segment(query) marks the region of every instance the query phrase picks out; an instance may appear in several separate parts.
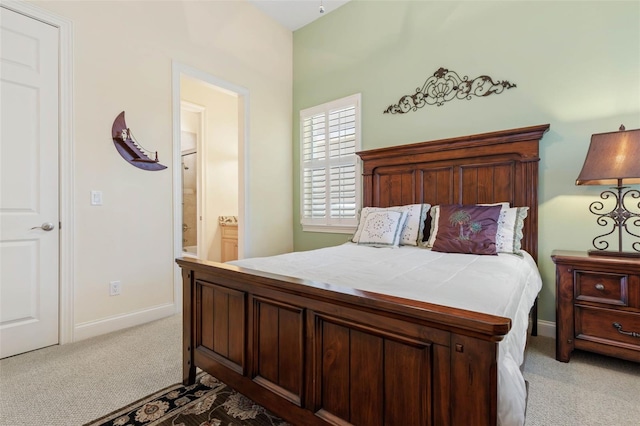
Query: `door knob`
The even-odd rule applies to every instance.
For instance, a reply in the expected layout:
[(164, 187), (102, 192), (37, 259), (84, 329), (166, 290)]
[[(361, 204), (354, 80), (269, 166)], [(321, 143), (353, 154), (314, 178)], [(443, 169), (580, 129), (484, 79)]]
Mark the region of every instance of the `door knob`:
[(53, 223), (49, 222), (45, 222), (40, 226), (31, 228), (31, 230), (36, 229), (41, 229), (45, 231), (50, 231), (54, 229), (54, 227)]

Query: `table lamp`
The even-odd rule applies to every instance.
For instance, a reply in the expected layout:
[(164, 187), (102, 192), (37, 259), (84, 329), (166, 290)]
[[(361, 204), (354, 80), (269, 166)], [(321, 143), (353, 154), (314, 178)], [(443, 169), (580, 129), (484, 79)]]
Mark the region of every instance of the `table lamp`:
[[(600, 201), (593, 202), (589, 207), (589, 211), (597, 216), (597, 223), (604, 227), (613, 227), (610, 231), (598, 236), (593, 239), (594, 250), (589, 250), (589, 255), (598, 255), (622, 257), (640, 257), (640, 201), (636, 202), (632, 199), (640, 199), (640, 190), (630, 189), (626, 185), (640, 184), (640, 129), (628, 130), (621, 124), (619, 131), (592, 135), (590, 144), (583, 167), (576, 181), (576, 185), (611, 185), (610, 189), (602, 192), (600, 198), (604, 200), (611, 198), (615, 203), (614, 207), (609, 211), (605, 211), (604, 203)], [(609, 244), (604, 238), (617, 232), (618, 236), (618, 250), (608, 250)], [(631, 244), (632, 251), (623, 251), (623, 233), (639, 239)], [(629, 211), (629, 206), (633, 206), (639, 212)]]

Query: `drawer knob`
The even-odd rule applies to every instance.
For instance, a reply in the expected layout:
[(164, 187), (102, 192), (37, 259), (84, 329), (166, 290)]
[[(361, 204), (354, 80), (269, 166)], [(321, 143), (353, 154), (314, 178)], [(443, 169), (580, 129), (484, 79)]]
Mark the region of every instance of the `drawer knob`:
[(640, 333), (627, 331), (622, 330), (622, 325), (619, 323), (615, 322), (612, 324), (614, 328), (616, 328), (619, 333), (625, 335), (632, 337), (640, 338)]
[(595, 286), (596, 289), (600, 291), (604, 290), (605, 287), (604, 286), (602, 283), (597, 283)]

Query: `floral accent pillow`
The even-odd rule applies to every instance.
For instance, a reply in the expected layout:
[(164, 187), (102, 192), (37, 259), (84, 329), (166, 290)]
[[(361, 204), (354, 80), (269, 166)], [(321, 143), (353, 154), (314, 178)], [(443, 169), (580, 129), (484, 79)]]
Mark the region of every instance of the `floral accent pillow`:
[(498, 229), (498, 222), (502, 208), (500, 205), (492, 206), (466, 205), (441, 205), (438, 220), (438, 231), (432, 249), (434, 251), (452, 253), (460, 253), (486, 255), (496, 255), (496, 236)]
[(364, 224), (358, 242), (359, 245), (366, 245), (376, 247), (398, 247), (402, 230), (407, 218), (407, 212), (399, 212), (388, 210), (383, 211), (375, 211), (369, 212), (364, 220)]
[(358, 227), (351, 241), (358, 243), (366, 220), (367, 215), (371, 212), (390, 211), (401, 212), (407, 212), (407, 217), (406, 222), (401, 232), (400, 245), (406, 245), (417, 246), (424, 230), (424, 226), (425, 218), (430, 208), (430, 204), (411, 204), (411, 205), (387, 207), (388, 208), (370, 207), (366, 207), (361, 210)]
[[(423, 246), (431, 248), (437, 236), (440, 207), (439, 204), (431, 207), (429, 214), (425, 221), (424, 233), (421, 244)], [(502, 206), (501, 215), (501, 220), (504, 212), (510, 208), (509, 202), (499, 202), (501, 203), (481, 204), (474, 204), (478, 206)], [(498, 233), (502, 232), (499, 225)]]

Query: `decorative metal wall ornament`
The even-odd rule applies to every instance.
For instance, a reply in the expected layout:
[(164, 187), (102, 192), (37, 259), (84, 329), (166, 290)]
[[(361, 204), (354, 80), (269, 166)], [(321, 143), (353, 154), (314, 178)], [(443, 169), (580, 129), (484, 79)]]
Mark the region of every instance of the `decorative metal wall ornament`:
[(151, 151), (147, 150), (134, 140), (131, 131), (127, 126), (124, 115), (125, 113), (123, 110), (116, 118), (112, 126), (112, 139), (117, 150), (124, 159), (132, 165), (141, 169), (153, 171), (165, 169), (168, 167), (158, 162), (158, 158), (157, 151)]
[(514, 88), (517, 84), (513, 84), (506, 80), (494, 82), (491, 77), (483, 75), (470, 80), (465, 76), (461, 78), (456, 72), (441, 67), (430, 77), (425, 82), (422, 88), (417, 88), (415, 94), (402, 96), (397, 104), (390, 105), (383, 113), (402, 114), (416, 110), (426, 105), (432, 105), (441, 106), (445, 103), (453, 99), (465, 99), (470, 100), (473, 96), (478, 97), (488, 96), (492, 94), (500, 94), (506, 89)]

